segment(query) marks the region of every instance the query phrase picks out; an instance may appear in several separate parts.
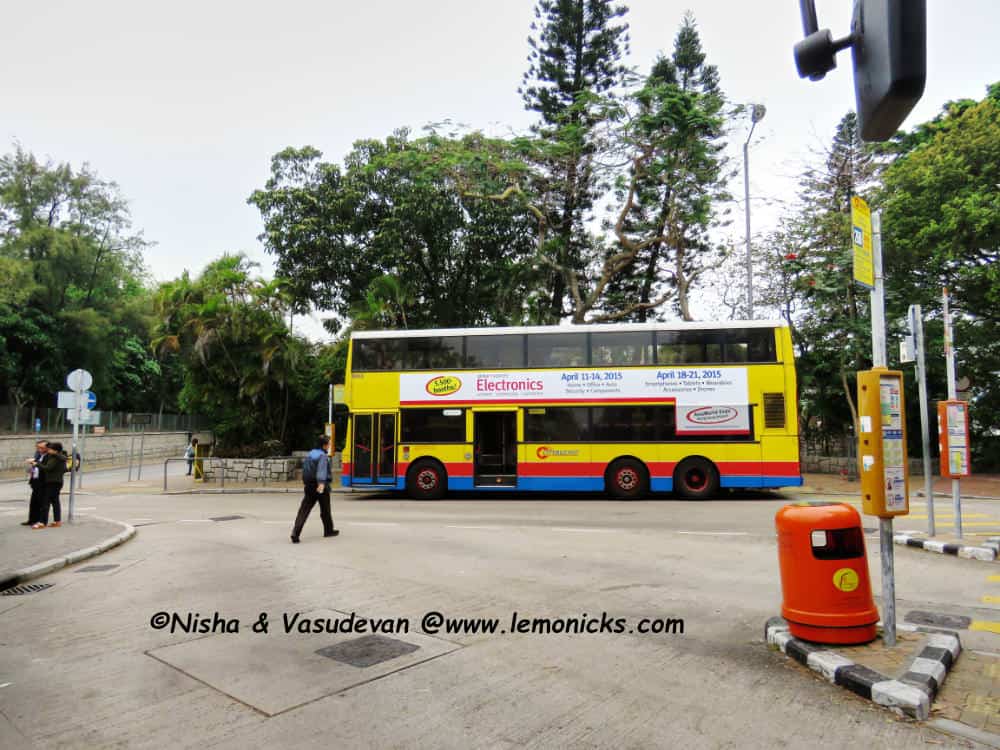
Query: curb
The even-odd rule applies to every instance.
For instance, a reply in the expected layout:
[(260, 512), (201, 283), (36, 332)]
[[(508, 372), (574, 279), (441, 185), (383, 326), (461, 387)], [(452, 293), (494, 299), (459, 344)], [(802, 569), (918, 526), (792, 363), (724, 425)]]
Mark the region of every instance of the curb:
[(995, 561), (1000, 555), (1000, 538), (989, 538), (987, 542), (981, 546), (973, 546), (942, 542), (929, 539), (924, 539), (908, 533), (894, 534), (893, 540), (895, 544), (921, 549), (942, 554), (951, 554), (962, 558), (986, 561)]
[(121, 525), (125, 528), (117, 534), (97, 544), (24, 568), (17, 570), (13, 573), (0, 579), (0, 591), (31, 580), (89, 558), (94, 557), (119, 545), (132, 538), (136, 533), (135, 527), (123, 522), (96, 516), (90, 516), (96, 519)]
[(902, 624), (896, 630), (928, 633), (928, 642), (900, 679), (891, 679), (862, 665), (856, 663), (827, 647), (799, 639), (790, 634), (787, 623), (782, 617), (773, 617), (766, 623), (765, 634), (766, 642), (836, 685), (841, 686), (868, 700), (897, 713), (919, 720), (927, 719), (935, 696), (962, 650), (958, 634), (929, 631), (921, 627)]

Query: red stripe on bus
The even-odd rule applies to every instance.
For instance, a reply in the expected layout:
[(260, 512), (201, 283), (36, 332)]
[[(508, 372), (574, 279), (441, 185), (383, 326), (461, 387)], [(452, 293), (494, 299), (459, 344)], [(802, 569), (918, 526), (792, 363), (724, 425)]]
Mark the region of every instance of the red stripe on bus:
[[(499, 404), (509, 404), (520, 405), (526, 408), (539, 408), (547, 405), (558, 404), (585, 404), (594, 405), (596, 401), (592, 398), (584, 399), (540, 399), (536, 402), (519, 399), (498, 399), (467, 401), (419, 400), (407, 401), (400, 401), (400, 406), (440, 406), (444, 408), (455, 407), (487, 407)], [(662, 398), (601, 398), (599, 403), (669, 404), (674, 404), (677, 400), (673, 397), (666, 397)]]

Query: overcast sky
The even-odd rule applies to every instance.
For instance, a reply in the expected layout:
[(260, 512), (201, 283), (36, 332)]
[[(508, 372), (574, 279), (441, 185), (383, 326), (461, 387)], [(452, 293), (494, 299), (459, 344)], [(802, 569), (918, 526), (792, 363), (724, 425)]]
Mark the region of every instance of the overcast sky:
[[(270, 156), (287, 146), (314, 145), (331, 161), (340, 161), (357, 138), (382, 138), (396, 128), (450, 119), (498, 135), (525, 130), (532, 121), (516, 92), (525, 66), (534, 0), (317, 1), (185, 0), (154, 4), (133, 0), (7, 0), (0, 5), (0, 87), (0, 152), (10, 152), (14, 140), (41, 158), (89, 164), (103, 178), (117, 182), (130, 204), (134, 223), (155, 246), (147, 252), (147, 264), (156, 279), (174, 278), (186, 268), (195, 273), (225, 251), (243, 251), (269, 271), (271, 264), (256, 238), (262, 228), (259, 214), (245, 199), (268, 178)], [(791, 48), (802, 36), (797, 0), (632, 0), (628, 16), (633, 44), (629, 63), (646, 72), (658, 52), (669, 52), (685, 9), (694, 13), (709, 62), (718, 65), (723, 89), (732, 102), (764, 102), (768, 113), (753, 135), (750, 172), (755, 236), (773, 225), (811, 151), (828, 143), (838, 120), (854, 105), (849, 53), (838, 56), (838, 68), (819, 83), (797, 78)], [(949, 99), (983, 97), (987, 84), (1000, 80), (1000, 4), (995, 0), (928, 0), (928, 80), (924, 96), (904, 126), (932, 118)], [(851, 0), (817, 0), (819, 22), (837, 37), (849, 32)], [(736, 154), (745, 134), (736, 133)], [(742, 234), (741, 213), (733, 231)]]

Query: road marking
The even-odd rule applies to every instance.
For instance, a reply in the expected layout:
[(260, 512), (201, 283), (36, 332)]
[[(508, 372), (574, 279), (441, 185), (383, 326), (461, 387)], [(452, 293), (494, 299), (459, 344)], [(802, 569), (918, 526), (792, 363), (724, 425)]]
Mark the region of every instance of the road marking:
[(580, 527), (551, 527), (551, 530), (558, 531), (578, 532), (589, 533), (620, 533), (625, 530), (621, 529), (586, 528)]
[(995, 582), (1000, 583), (1000, 575), (991, 575), (986, 578), (990, 582)]
[(1000, 596), (986, 595), (981, 598), (982, 603), (993, 604), (1000, 604)]
[(741, 536), (748, 535), (749, 532), (740, 532), (718, 531), (677, 531), (678, 534), (691, 535), (710, 535), (733, 536)]
[(0, 688), (4, 688), (9, 686), (13, 684), (13, 683), (8, 682), (6, 683), (0, 684)]
[(498, 526), (474, 525), (445, 525), (446, 528), (469, 529), (477, 529), (490, 530), (503, 529), (507, 527), (496, 525)]
[(200, 523), (204, 522), (206, 523), (210, 523), (213, 521), (210, 519), (181, 519), (176, 522), (181, 523)]
[[(965, 519), (984, 518), (988, 519), (992, 517), (988, 514), (962, 513), (962, 518)], [(954, 520), (954, 514), (944, 513), (935, 513), (935, 519), (950, 519)], [(910, 514), (906, 518), (920, 520), (928, 520), (928, 515)]]
[(97, 508), (94, 506), (90, 507), (85, 507), (75, 508), (75, 510), (82, 511), (96, 510)]
[(133, 518), (128, 520), (129, 523), (136, 522), (146, 522), (154, 520), (155, 519), (149, 518)]
[(989, 632), (997, 634), (1000, 634), (1000, 622), (982, 621), (974, 621), (969, 625), (969, 630)]
[[(963, 527), (1000, 527), (1000, 520), (991, 521), (963, 522)], [(947, 527), (952, 527), (956, 524), (952, 522), (943, 522), (941, 523), (936, 523), (936, 526)]]

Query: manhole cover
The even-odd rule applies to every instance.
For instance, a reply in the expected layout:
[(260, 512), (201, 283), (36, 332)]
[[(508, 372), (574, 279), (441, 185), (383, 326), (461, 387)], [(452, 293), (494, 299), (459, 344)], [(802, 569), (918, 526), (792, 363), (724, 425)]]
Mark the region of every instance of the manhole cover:
[(971, 618), (963, 616), (921, 611), (909, 611), (905, 617), (905, 621), (913, 624), (938, 627), (949, 629), (967, 629), (971, 623)]
[(218, 522), (236, 520), (242, 519), (244, 516), (236, 515), (228, 515), (226, 516), (214, 517), (210, 518), (210, 520)]
[(109, 570), (119, 567), (119, 564), (105, 564), (101, 565), (92, 565), (81, 568), (75, 571), (76, 573), (91, 572), (97, 572)]
[(46, 583), (44, 584), (22, 584), (0, 591), (0, 595), (7, 596), (30, 594), (47, 589), (54, 585), (50, 583)]
[(368, 635), (317, 650), (316, 653), (339, 662), (362, 668), (369, 667), (419, 650), (419, 646), (403, 641), (378, 635)]

